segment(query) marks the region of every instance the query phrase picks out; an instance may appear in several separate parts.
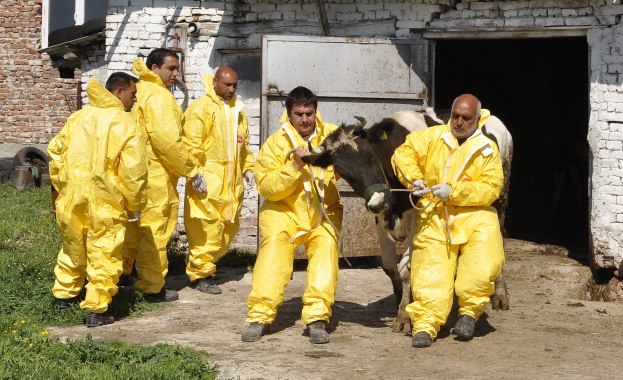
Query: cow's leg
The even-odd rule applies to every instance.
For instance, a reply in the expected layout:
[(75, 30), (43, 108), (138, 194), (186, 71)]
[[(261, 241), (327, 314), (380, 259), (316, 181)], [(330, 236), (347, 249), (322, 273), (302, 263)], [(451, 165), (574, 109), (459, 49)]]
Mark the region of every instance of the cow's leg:
[(493, 310), (502, 310), (504, 311), (509, 310), (509, 302), (508, 298), (507, 289), (503, 273), (502, 271), (495, 281), (495, 292), (490, 301), (492, 305)]
[(402, 297), (403, 288), (402, 286), (402, 282), (398, 268), (398, 262), (396, 254), (396, 245), (387, 235), (384, 229), (382, 228), (380, 223), (376, 224), (379, 243), (380, 247), (381, 263), (384, 272), (387, 274), (391, 281), (395, 297), (396, 297), (396, 303), (399, 304)]
[(398, 308), (398, 312), (392, 331), (398, 333), (402, 332), (406, 334), (411, 334), (411, 320), (405, 310), (407, 305), (412, 302), (412, 292), (410, 280), (411, 278), (410, 270), (411, 262), (411, 256), (413, 248), (413, 238), (415, 222), (415, 214), (411, 211), (410, 211), (403, 214), (404, 222), (408, 223), (409, 228), (406, 240), (407, 244), (407, 248), (403, 254), (401, 259), (398, 265), (398, 269), (402, 283), (402, 296)]

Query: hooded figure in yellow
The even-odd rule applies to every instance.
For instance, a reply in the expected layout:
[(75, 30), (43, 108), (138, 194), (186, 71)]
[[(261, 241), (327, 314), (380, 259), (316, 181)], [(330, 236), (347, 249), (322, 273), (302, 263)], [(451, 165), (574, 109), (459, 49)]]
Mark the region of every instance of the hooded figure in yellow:
[(234, 96), (237, 86), (238, 78), (236, 72), (229, 67), (220, 67), (213, 78), (209, 73), (202, 77), (207, 95), (196, 100), (186, 111), (183, 118), (183, 140), (188, 150), (201, 168), (201, 173), (208, 183), (207, 193), (201, 194), (191, 191), (190, 184), (186, 187), (184, 221), (189, 247), (189, 256), (186, 272), (191, 282), (195, 282), (195, 288), (205, 293), (218, 294), (222, 291), (212, 280), (216, 271), (215, 261), (225, 254), (239, 227), (244, 189), (242, 180), (243, 175), (248, 184), (253, 185), (253, 156), (248, 146), (250, 136), (247, 118), (243, 110), (243, 102)]
[(63, 243), (54, 272), (56, 277), (52, 291), (59, 309), (67, 308), (76, 300), (87, 279), (86, 296), (79, 306), (89, 311), (86, 321), (88, 328), (113, 323), (115, 317), (105, 314), (113, 297), (118, 291), (117, 283), (122, 272), (122, 260), (121, 251), (128, 219), (128, 212), (140, 212), (146, 204), (147, 163), (145, 157), (145, 139), (129, 112), (136, 99), (136, 79), (125, 73), (114, 73), (109, 77), (105, 88), (95, 79), (90, 80), (86, 89), (90, 105), (72, 114), (63, 128), (48, 145), (51, 181), (59, 194), (56, 200), (56, 217)]
[(436, 337), (441, 325), (446, 323), (456, 293), (459, 305), (459, 319), (452, 331), (462, 339), (468, 340), (473, 337), (475, 323), (482, 314), (494, 290), (494, 282), (500, 273), (504, 262), (503, 242), (496, 211), (491, 205), (499, 196), (503, 183), (502, 163), (496, 144), (483, 135), (480, 128), (489, 118), (489, 110), (481, 110), (480, 102), (472, 94), (460, 95), (454, 102), (450, 120), (447, 125), (440, 125), (409, 134), (405, 142), (393, 153), (392, 164), (395, 172), (405, 186), (411, 187), (413, 194), (420, 197), (418, 207), (425, 208), (418, 212), (414, 237), (414, 246), (411, 265), (411, 281), (414, 301), (405, 308), (412, 321), (414, 335), (412, 341), (413, 347), (428, 347)]
[(139, 76), (137, 102), (132, 111), (147, 140), (148, 177), (147, 186), (148, 203), (140, 218), (140, 224), (128, 227), (123, 253), (124, 261), (124, 275), (130, 275), (134, 261), (139, 279), (135, 285), (137, 289), (143, 292), (146, 300), (156, 302), (166, 302), (178, 299), (177, 291), (164, 288), (168, 265), (166, 246), (175, 228), (177, 221), (179, 198), (176, 186), (179, 176), (191, 179), (194, 191), (205, 191), (205, 180), (198, 172), (198, 168), (182, 142), (181, 109), (169, 88), (175, 83), (179, 68), (179, 60), (176, 53), (168, 49), (155, 49), (149, 55), (145, 63), (139, 58), (133, 63), (133, 73)]
[(257, 341), (267, 333), (269, 325), (275, 320), (277, 309), (284, 301), (284, 291), (292, 275), (295, 250), (297, 246), (304, 245), (308, 259), (307, 282), (303, 298), (302, 322), (307, 325), (312, 343), (329, 343), (326, 324), (331, 316), (338, 276), (338, 258), (337, 235), (341, 227), (343, 209), (336, 184), (336, 175), (332, 165), (325, 169), (307, 166), (300, 158), (310, 154), (305, 148), (308, 141), (315, 147), (338, 127), (322, 121), (317, 109), (316, 96), (306, 87), (297, 87), (290, 92), (286, 100), (286, 113), (281, 121), (282, 127), (270, 136), (259, 151), (254, 172), (257, 179), (259, 193), (264, 199), (259, 212), (260, 248), (253, 271), (252, 290), (247, 300), (249, 328), (242, 334), (241, 339), (248, 342)]

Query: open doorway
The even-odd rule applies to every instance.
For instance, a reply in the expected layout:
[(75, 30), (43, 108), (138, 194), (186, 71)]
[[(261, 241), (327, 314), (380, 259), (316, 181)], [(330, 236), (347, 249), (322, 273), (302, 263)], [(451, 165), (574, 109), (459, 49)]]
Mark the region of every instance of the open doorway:
[(588, 45), (585, 37), (561, 38), (477, 40), (436, 40), (434, 104), (437, 109), (450, 109), (453, 101), (461, 93), (472, 93), (480, 99), (483, 107), (488, 109), (505, 123), (514, 140), (514, 152), (508, 208), (506, 214), (506, 229), (509, 237), (541, 243), (565, 246), (572, 256), (582, 261), (588, 261), (589, 218), (588, 187), (588, 147), (587, 138), (589, 115), (589, 90)]

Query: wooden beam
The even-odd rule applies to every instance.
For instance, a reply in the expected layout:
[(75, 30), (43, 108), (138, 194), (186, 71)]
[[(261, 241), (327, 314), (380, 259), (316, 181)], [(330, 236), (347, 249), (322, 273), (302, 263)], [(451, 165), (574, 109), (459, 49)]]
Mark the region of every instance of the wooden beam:
[[(288, 34), (320, 36), (322, 32), (319, 27), (318, 23), (303, 21), (261, 21), (259, 22), (248, 23), (242, 24), (226, 23), (203, 24), (199, 32), (199, 36), (241, 38), (245, 38), (257, 33), (268, 34), (277, 34), (279, 35)], [(384, 20), (369, 20), (350, 23), (334, 23), (330, 24), (330, 28), (332, 36), (343, 37), (395, 37), (395, 19), (388, 19)]]
[(330, 28), (323, 0), (316, 0), (316, 3), (318, 12), (318, 16), (320, 24), (321, 30), (321, 35), (327, 37), (331, 35), (330, 32)]

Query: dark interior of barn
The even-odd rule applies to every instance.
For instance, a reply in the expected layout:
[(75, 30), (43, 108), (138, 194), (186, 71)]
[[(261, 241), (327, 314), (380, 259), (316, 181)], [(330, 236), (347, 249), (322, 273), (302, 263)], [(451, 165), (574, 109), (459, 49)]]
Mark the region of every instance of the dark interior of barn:
[(512, 135), (514, 144), (509, 200), (506, 216), (506, 230), (509, 238), (521, 239), (538, 243), (564, 246), (569, 250), (570, 256), (584, 262), (588, 260), (589, 234), (588, 180), (589, 176), (589, 152), (587, 138), (589, 115), (589, 86), (588, 47), (585, 37), (562, 38), (473, 40), (437, 40), (435, 49), (434, 106), (438, 109), (449, 109), (457, 95), (470, 92), (480, 99), (483, 107), (488, 109), (502, 120)]

